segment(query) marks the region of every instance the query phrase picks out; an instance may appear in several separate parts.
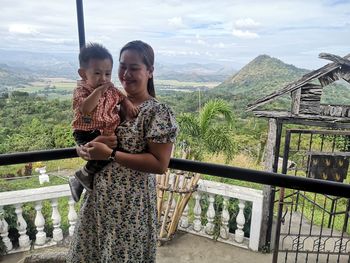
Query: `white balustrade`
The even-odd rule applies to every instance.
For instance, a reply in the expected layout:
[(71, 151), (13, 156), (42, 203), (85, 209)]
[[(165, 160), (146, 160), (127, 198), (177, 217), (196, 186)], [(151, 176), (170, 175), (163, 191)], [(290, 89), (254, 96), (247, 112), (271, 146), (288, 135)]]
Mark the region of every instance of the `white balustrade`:
[[(192, 198), (194, 199), (186, 207), (181, 218), (179, 229), (185, 231), (195, 234), (211, 238), (218, 236), (219, 241), (258, 251), (261, 224), (263, 195), (262, 191), (248, 188), (203, 180), (199, 181), (198, 191), (194, 192)], [(74, 230), (77, 219), (77, 214), (74, 207), (75, 203), (70, 196), (70, 190), (68, 185), (53, 186), (40, 188), (7, 192), (0, 192), (0, 236), (7, 249), (8, 253), (13, 253), (29, 249), (31, 242), (27, 234), (27, 224), (24, 219), (22, 213), (22, 205), (28, 202), (34, 202), (36, 211), (35, 224), (37, 230), (35, 244), (34, 248), (46, 245), (54, 245), (62, 241), (63, 237), (61, 226), (61, 216), (58, 209), (58, 199), (64, 197), (69, 197), (68, 205), (69, 205), (68, 217), (69, 227), (69, 236), (73, 235)], [(16, 210), (18, 229), (20, 235), (19, 240), (20, 248), (14, 248), (8, 236), (8, 224), (3, 216), (4, 206), (14, 205)], [(44, 230), (45, 223), (45, 219), (42, 213), (42, 202), (45, 200), (51, 202), (52, 209), (53, 239), (48, 238)], [(237, 207), (238, 213), (236, 217), (237, 229), (232, 233), (229, 232), (229, 227), (230, 215), (228, 207), (231, 199), (239, 200)], [(250, 237), (244, 237), (243, 227), (247, 224), (244, 214), (245, 205), (251, 204)], [(201, 199), (208, 197), (208, 208), (206, 212), (207, 225), (202, 225), (202, 214)], [(216, 215), (214, 205), (216, 196), (223, 196), (223, 201), (221, 214)], [(176, 199), (174, 195), (171, 207), (172, 210), (176, 205)], [(217, 236), (214, 232), (218, 220), (219, 226)], [(168, 184), (174, 185), (173, 177)], [(179, 186), (183, 183), (180, 179)], [(214, 219), (219, 216), (219, 220)]]
[(52, 221), (54, 229), (53, 230), (53, 240), (56, 242), (62, 241), (63, 239), (63, 233), (61, 228), (60, 227), (61, 221), (61, 217), (58, 210), (58, 202), (57, 198), (51, 200), (52, 212)]
[[(58, 198), (69, 197), (68, 203), (69, 207), (68, 220), (70, 225), (69, 228), (69, 235), (73, 234), (75, 225), (77, 220), (77, 214), (74, 208), (75, 203), (72, 198), (68, 184), (62, 185), (15, 191), (5, 192), (0, 192), (0, 235), (5, 246), (8, 254), (29, 250), (32, 242), (34, 243), (34, 249), (44, 246), (52, 246), (63, 240), (63, 232), (61, 228), (61, 216), (58, 209)], [(18, 244), (19, 242), (19, 248), (14, 248), (8, 236), (8, 224), (4, 217), (4, 206), (14, 206), (17, 219), (17, 227), (19, 235)], [(37, 232), (35, 238), (35, 242), (29, 239), (27, 232), (27, 223), (23, 217), (22, 208), (24, 204), (30, 202), (34, 202), (36, 213), (34, 221)], [(45, 224), (46, 222), (42, 212), (42, 202), (46, 200), (51, 203), (52, 211), (51, 217), (53, 225), (53, 239), (47, 238), (47, 234), (44, 230)]]
[(245, 222), (244, 211), (245, 203), (243, 200), (239, 200), (239, 205), (238, 203), (239, 211), (239, 212), (236, 218), (237, 228), (235, 232), (235, 241), (239, 243), (242, 243), (244, 238), (244, 232), (243, 230)]
[(19, 240), (19, 245), (21, 250), (25, 250), (29, 249), (30, 245), (30, 243), (29, 236), (25, 233), (27, 233), (27, 224), (23, 217), (22, 212), (22, 203), (18, 203), (20, 204), (15, 204), (15, 212), (17, 215), (17, 228), (19, 235), (20, 233)]
[(68, 220), (70, 225), (69, 230), (69, 236), (73, 236), (74, 231), (77, 220), (78, 217), (74, 207), (75, 203), (75, 202), (71, 196), (70, 195), (68, 203), (69, 205)]
[(5, 246), (7, 250), (8, 251), (12, 250), (13, 245), (12, 244), (8, 236), (8, 224), (4, 218), (4, 213), (3, 206), (0, 206), (0, 235)]
[(182, 228), (186, 228), (189, 227), (189, 217), (188, 219), (189, 208), (188, 203), (185, 207), (185, 208), (180, 219), (180, 225)]
[[(193, 194), (194, 203), (193, 212), (194, 222), (189, 222), (189, 226), (183, 227), (181, 223), (178, 228), (183, 231), (210, 238), (218, 236), (217, 240), (223, 242), (257, 251), (259, 247), (260, 232), (262, 219), (262, 214), (263, 194), (261, 190), (254, 189), (204, 180), (199, 180), (198, 191)], [(234, 199), (238, 200), (237, 208), (238, 212), (236, 218), (237, 229), (232, 233), (229, 232), (229, 226), (230, 216), (228, 208), (230, 199)], [(215, 229), (215, 213), (214, 205), (216, 196), (222, 196), (223, 198), (222, 209), (220, 217), (221, 221), (219, 224), (219, 233), (214, 233)], [(250, 236), (245, 238), (243, 228), (247, 223), (244, 214), (244, 210), (247, 203), (251, 203)], [(200, 200), (206, 196), (208, 196), (208, 208), (206, 214), (207, 224), (203, 226), (201, 220), (202, 209)], [(190, 210), (185, 212), (191, 214)]]
[(229, 237), (229, 228), (228, 226), (230, 217), (229, 212), (227, 207), (229, 200), (230, 199), (226, 196), (224, 197), (223, 198), (223, 206), (221, 218), (220, 235), (220, 237), (224, 239), (228, 239)]
[(201, 231), (202, 227), (201, 220), (201, 204), (200, 206), (201, 193), (199, 192), (195, 192), (194, 195), (195, 200), (195, 204), (193, 212), (194, 214), (193, 229), (197, 232)]
[(209, 206), (206, 214), (207, 218), (207, 222), (208, 221), (205, 227), (205, 232), (210, 235), (212, 235), (214, 234), (214, 230), (215, 224), (214, 225), (215, 213), (214, 205), (215, 199), (215, 195), (213, 194), (209, 194), (209, 199), (208, 197), (209, 202)]
[(41, 246), (45, 244), (46, 242), (46, 233), (44, 232), (45, 220), (41, 210), (42, 210), (42, 201), (37, 201), (35, 207), (36, 212), (35, 223), (34, 221), (37, 231), (35, 243), (36, 245)]

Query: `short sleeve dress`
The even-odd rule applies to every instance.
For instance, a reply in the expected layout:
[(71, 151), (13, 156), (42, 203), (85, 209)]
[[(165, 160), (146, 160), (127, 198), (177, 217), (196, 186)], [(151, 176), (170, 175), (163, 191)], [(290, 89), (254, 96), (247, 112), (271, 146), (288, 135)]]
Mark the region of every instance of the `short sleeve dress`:
[[(155, 175), (134, 170), (124, 167), (113, 161), (95, 176), (93, 191), (85, 195), (81, 208), (79, 219), (76, 225), (69, 252), (67, 258), (67, 262), (115, 263), (124, 262), (155, 262), (157, 242), (156, 180)], [(174, 142), (178, 129), (174, 115), (170, 108), (153, 98), (144, 102), (139, 106), (140, 111), (136, 119), (122, 122), (116, 129), (119, 150), (131, 153), (141, 153), (147, 151), (147, 142), (163, 143)]]

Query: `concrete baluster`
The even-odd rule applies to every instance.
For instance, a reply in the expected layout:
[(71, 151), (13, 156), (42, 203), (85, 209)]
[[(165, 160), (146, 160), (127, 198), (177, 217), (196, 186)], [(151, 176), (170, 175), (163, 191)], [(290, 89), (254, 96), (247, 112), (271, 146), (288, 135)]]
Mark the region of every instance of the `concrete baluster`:
[(42, 213), (42, 201), (37, 201), (35, 206), (36, 214), (36, 215), (34, 223), (36, 227), (37, 231), (35, 243), (36, 245), (41, 246), (45, 244), (46, 242), (46, 234), (44, 231), (45, 221), (44, 217)]
[(239, 243), (242, 243), (244, 239), (244, 232), (243, 230), (245, 222), (244, 211), (245, 205), (245, 201), (243, 200), (239, 200), (239, 205), (238, 203), (239, 211), (239, 212), (236, 219), (237, 227), (236, 231), (235, 232), (235, 241)]
[(189, 227), (189, 223), (188, 212), (189, 212), (188, 203), (185, 207), (180, 220), (180, 226), (183, 228), (187, 228)]
[(7, 252), (11, 251), (13, 247), (12, 243), (9, 238), (8, 235), (9, 235), (8, 230), (8, 224), (5, 219), (4, 216), (4, 211), (3, 206), (0, 206), (0, 235), (5, 246)]
[(51, 200), (52, 212), (52, 216), (53, 230), (53, 240), (57, 242), (62, 241), (63, 239), (63, 235), (61, 227), (60, 229), (61, 217), (58, 210), (58, 201), (57, 199), (53, 199)]
[(74, 205), (75, 203), (71, 196), (70, 195), (68, 203), (69, 205), (68, 220), (70, 225), (69, 230), (69, 236), (72, 236), (74, 232), (75, 227), (77, 220), (77, 213), (76, 213)]
[(30, 245), (30, 243), (29, 236), (25, 233), (27, 233), (27, 224), (23, 217), (22, 212), (22, 204), (20, 203), (15, 205), (15, 212), (17, 216), (17, 228), (19, 235), (20, 233), (19, 241), (19, 245), (21, 249), (25, 250), (29, 249)]
[(194, 213), (193, 229), (198, 232), (201, 231), (202, 227), (201, 220), (201, 211), (202, 213), (200, 202), (201, 197), (201, 193), (197, 192), (196, 192), (194, 196), (195, 200), (195, 204), (193, 213)]
[(223, 202), (223, 208), (221, 218), (220, 236), (220, 237), (224, 239), (228, 239), (229, 235), (229, 228), (228, 226), (230, 217), (229, 212), (227, 207), (229, 200), (229, 198), (228, 197), (224, 197)]
[(209, 194), (209, 206), (206, 214), (207, 218), (207, 222), (208, 221), (205, 228), (205, 232), (210, 235), (212, 235), (214, 232), (214, 227), (215, 211), (214, 207), (215, 195), (213, 194)]

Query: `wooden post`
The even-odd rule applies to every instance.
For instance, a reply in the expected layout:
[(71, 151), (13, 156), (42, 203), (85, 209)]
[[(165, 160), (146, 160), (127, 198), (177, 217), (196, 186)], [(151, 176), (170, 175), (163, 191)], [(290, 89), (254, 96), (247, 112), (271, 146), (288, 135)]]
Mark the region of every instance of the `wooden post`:
[[(269, 120), (268, 139), (267, 137), (266, 151), (264, 163), (265, 170), (271, 172), (277, 172), (277, 164), (279, 151), (279, 147), (281, 136), (282, 126), (280, 122), (273, 118), (270, 118)], [(270, 249), (272, 227), (273, 213), (273, 204), (272, 204), (274, 196), (274, 187), (267, 185), (263, 186), (263, 207), (262, 224), (260, 233), (260, 237), (259, 248)]]

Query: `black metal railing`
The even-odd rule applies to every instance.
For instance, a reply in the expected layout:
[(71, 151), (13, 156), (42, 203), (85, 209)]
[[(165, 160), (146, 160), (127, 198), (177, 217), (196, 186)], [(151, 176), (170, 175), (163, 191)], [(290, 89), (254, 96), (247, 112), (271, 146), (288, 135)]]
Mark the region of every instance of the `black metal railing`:
[[(169, 164), (169, 168), (174, 169), (205, 174), (225, 178), (234, 179), (268, 185), (270, 185), (311, 192), (332, 195), (342, 197), (350, 198), (350, 185), (348, 184), (316, 179), (301, 177), (269, 172), (223, 165), (182, 159), (172, 158)], [(5, 154), (0, 155), (0, 166), (31, 162), (64, 159), (78, 157), (75, 148), (67, 148), (63, 149), (59, 149), (19, 153)]]

